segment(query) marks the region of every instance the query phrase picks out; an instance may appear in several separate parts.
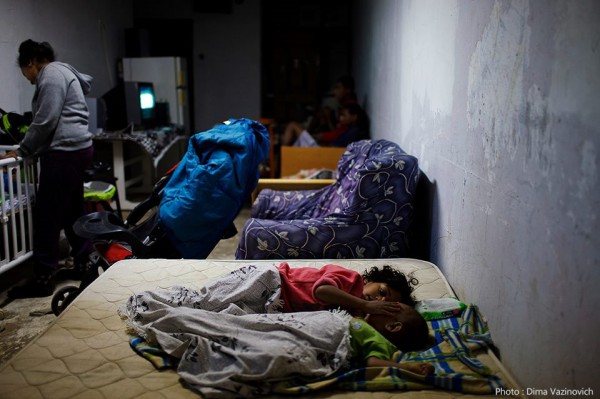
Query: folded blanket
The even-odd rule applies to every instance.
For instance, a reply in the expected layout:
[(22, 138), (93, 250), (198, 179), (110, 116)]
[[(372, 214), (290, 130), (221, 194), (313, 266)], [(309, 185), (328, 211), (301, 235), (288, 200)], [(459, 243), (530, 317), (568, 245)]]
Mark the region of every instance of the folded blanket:
[[(147, 340), (150, 345), (156, 344), (169, 355), (179, 359), (177, 371), (184, 381), (207, 397), (255, 397), (271, 392), (273, 383), (293, 376), (302, 377), (304, 382), (329, 377), (346, 365), (350, 352), (348, 325), (351, 316), (343, 312), (321, 312), (258, 314), (247, 314), (239, 307), (232, 305), (219, 313), (187, 307), (179, 307), (177, 302), (166, 304), (147, 292), (136, 295), (121, 312), (135, 331)], [(155, 352), (147, 349), (140, 353)]]

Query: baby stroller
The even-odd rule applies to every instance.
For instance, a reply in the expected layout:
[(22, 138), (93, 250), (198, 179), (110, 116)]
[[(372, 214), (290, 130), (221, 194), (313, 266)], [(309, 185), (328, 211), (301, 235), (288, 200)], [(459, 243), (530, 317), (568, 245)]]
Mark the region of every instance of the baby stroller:
[(135, 207), (124, 222), (115, 212), (105, 211), (91, 213), (80, 218), (73, 226), (75, 233), (92, 241), (96, 251), (90, 258), (90, 269), (83, 275), (80, 287), (70, 286), (64, 287), (54, 294), (51, 303), (53, 314), (58, 315), (73, 301), (80, 292), (97, 278), (100, 269), (106, 270), (117, 261), (130, 258), (205, 259), (221, 239), (233, 237), (237, 232), (233, 221), (257, 184), (259, 176), (259, 166), (268, 155), (269, 147), (268, 131), (260, 123), (246, 119), (232, 119), (207, 131), (193, 135), (190, 139), (187, 151), (182, 161), (166, 173), (155, 185), (149, 197)]
[(175, 166), (165, 174), (154, 186), (150, 195), (133, 209), (125, 220), (120, 218), (120, 213), (112, 211), (98, 211), (83, 216), (74, 224), (73, 229), (77, 235), (91, 240), (95, 250), (90, 257), (89, 269), (85, 271), (79, 286), (66, 286), (57, 291), (53, 296), (51, 303), (52, 312), (56, 315), (60, 314), (75, 298), (80, 292), (98, 277), (100, 270), (105, 271), (117, 261), (130, 258), (147, 258), (151, 257), (172, 258), (181, 257), (177, 251), (165, 236), (158, 221), (158, 214), (157, 209), (165, 186), (173, 172)]

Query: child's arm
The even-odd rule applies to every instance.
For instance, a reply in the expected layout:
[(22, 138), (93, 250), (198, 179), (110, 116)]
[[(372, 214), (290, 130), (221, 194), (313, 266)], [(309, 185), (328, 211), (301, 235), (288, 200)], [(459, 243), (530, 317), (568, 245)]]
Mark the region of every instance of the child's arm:
[(394, 367), (418, 374), (423, 375), (434, 374), (434, 366), (430, 363), (399, 363), (388, 360), (381, 359), (374, 357), (369, 357), (367, 360), (367, 367)]
[(396, 302), (374, 301), (368, 301), (350, 294), (332, 285), (321, 285), (315, 289), (314, 294), (315, 298), (322, 302), (323, 302), (333, 305), (337, 305), (349, 310), (353, 310), (364, 314), (374, 314), (395, 315), (402, 307), (402, 305)]

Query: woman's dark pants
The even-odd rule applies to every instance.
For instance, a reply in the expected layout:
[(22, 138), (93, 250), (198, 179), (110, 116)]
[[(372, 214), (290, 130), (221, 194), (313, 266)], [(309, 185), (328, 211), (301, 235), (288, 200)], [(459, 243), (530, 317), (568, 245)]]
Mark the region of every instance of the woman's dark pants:
[(57, 269), (60, 256), (59, 242), (60, 238), (60, 233), (63, 229), (71, 247), (71, 255), (76, 259), (86, 257), (91, 251), (91, 245), (88, 241), (77, 236), (73, 231), (73, 225), (78, 218), (84, 214), (84, 204), (83, 193), (84, 171), (91, 166), (93, 155), (93, 147), (76, 151), (53, 151), (41, 156), (41, 166), (38, 190), (33, 211), (33, 249), (35, 264), (35, 271), (37, 275), (47, 275), (52, 273)]

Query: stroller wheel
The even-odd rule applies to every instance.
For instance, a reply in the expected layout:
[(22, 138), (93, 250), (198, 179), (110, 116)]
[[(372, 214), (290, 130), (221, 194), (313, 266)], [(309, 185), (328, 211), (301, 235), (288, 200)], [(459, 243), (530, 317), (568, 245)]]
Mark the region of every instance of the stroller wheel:
[(80, 292), (80, 288), (73, 286), (66, 286), (57, 291), (54, 295), (51, 302), (51, 308), (53, 313), (57, 316), (77, 297)]

